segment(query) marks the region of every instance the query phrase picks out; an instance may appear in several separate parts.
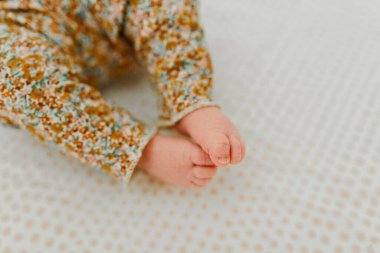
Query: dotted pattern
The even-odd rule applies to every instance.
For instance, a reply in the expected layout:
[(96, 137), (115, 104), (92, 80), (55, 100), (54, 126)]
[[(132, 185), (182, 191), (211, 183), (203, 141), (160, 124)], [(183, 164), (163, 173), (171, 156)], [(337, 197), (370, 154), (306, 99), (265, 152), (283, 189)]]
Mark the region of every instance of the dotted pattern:
[[(377, 68), (380, 64), (380, 5), (378, 1), (331, 0), (309, 1), (242, 0), (232, 8), (229, 0), (212, 1), (204, 0), (201, 4), (208, 40), (215, 64), (217, 86), (215, 92), (216, 99), (241, 129), (247, 143), (248, 157), (242, 165), (221, 170), (209, 187), (203, 190), (183, 190), (164, 185), (143, 173), (136, 173), (127, 191), (111, 178), (66, 158), (51, 147), (40, 143), (24, 132), (0, 127), (0, 252), (177, 252), (220, 252), (371, 253), (380, 252), (380, 131), (380, 73)], [(126, 106), (142, 118), (153, 121), (157, 113), (151, 110), (154, 106), (154, 96), (145, 79), (135, 75), (104, 90), (105, 95), (116, 103)]]

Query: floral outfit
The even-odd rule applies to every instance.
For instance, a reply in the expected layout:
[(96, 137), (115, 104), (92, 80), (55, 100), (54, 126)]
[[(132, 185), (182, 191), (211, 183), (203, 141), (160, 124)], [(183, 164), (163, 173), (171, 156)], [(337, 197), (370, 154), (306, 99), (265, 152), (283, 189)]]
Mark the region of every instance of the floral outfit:
[(26, 129), (42, 140), (55, 143), (64, 152), (90, 165), (128, 181), (142, 153), (143, 148), (154, 135), (156, 130), (135, 118), (125, 109), (112, 105), (104, 99), (96, 87), (103, 84), (116, 75), (134, 69), (139, 63), (146, 68), (162, 102), (162, 112), (160, 116), (160, 125), (167, 126), (172, 125), (188, 113), (203, 106), (215, 105), (210, 96), (212, 85), (212, 67), (209, 55), (205, 44), (203, 31), (199, 23), (197, 4), (197, 0), (2, 0), (0, 4), (0, 120), (7, 124)]

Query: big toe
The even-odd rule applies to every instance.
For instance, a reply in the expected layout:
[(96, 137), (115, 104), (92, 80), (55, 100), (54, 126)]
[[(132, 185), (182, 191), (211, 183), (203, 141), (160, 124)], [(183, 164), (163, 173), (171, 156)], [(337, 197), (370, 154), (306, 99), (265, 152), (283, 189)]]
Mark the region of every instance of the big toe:
[(215, 167), (207, 166), (195, 166), (192, 171), (189, 175), (188, 177), (189, 181), (191, 187), (197, 188), (201, 188), (207, 186), (215, 175), (216, 173), (217, 168)]
[(230, 139), (231, 147), (231, 153), (230, 151), (231, 157), (231, 163), (234, 164), (240, 163), (243, 159), (245, 154), (245, 145), (243, 141), (240, 138), (233, 135), (232, 135), (228, 138)]
[(217, 172), (217, 168), (216, 167), (208, 166), (197, 166), (195, 167), (194, 167), (192, 172), (194, 177), (194, 178), (203, 179), (210, 179), (215, 176), (216, 172)]
[(202, 145), (204, 148), (208, 153), (209, 154), (212, 161), (216, 166), (225, 166), (229, 164), (231, 160), (230, 153), (230, 143), (229, 139), (226, 135), (222, 134), (213, 134), (209, 136), (208, 136), (207, 140), (206, 140), (204, 145)]

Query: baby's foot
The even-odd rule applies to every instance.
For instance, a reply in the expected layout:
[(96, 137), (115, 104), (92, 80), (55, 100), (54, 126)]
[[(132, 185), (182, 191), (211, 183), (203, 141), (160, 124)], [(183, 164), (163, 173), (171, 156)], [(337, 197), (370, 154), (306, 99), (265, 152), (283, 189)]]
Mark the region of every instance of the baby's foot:
[(147, 145), (139, 162), (138, 167), (155, 177), (167, 183), (178, 186), (190, 186), (195, 188), (199, 188), (207, 185), (215, 174), (217, 169), (208, 156), (199, 146), (185, 139), (160, 136), (155, 136)]
[(245, 155), (245, 145), (238, 131), (234, 125), (223, 113), (218, 107), (203, 107), (192, 112), (185, 116), (176, 126), (180, 132), (190, 135), (196, 143), (200, 145), (205, 152), (208, 153), (213, 163), (217, 166), (225, 166), (229, 164), (236, 164), (242, 161)]

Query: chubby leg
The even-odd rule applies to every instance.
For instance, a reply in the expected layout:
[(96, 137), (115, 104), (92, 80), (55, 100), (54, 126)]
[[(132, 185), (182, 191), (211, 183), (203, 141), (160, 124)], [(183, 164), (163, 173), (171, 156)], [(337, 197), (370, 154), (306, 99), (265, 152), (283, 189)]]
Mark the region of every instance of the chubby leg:
[(0, 115), (22, 128), (27, 130), (42, 140), (53, 142), (64, 152), (90, 165), (95, 166), (109, 173), (128, 181), (142, 153), (143, 149), (155, 133), (154, 129), (148, 127), (121, 108), (115, 107), (108, 103), (95, 88), (81, 82), (80, 77), (75, 73), (72, 61), (68, 54), (44, 36), (17, 25), (0, 23)]
[(210, 55), (207, 48), (202, 27), (199, 21), (198, 6), (198, 0), (185, 0), (181, 1), (171, 0), (137, 0), (128, 2), (126, 20), (124, 31), (128, 39), (132, 42), (136, 54), (151, 74), (153, 82), (156, 86), (161, 96), (163, 103), (163, 113), (161, 117), (162, 125), (173, 125), (177, 123), (177, 127), (180, 131), (189, 135), (195, 140), (210, 157), (216, 166), (224, 166), (239, 163), (244, 157), (245, 147), (237, 129), (216, 105), (210, 95), (213, 85), (213, 70)]

